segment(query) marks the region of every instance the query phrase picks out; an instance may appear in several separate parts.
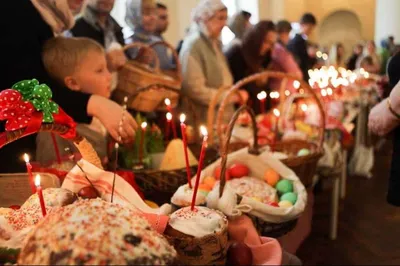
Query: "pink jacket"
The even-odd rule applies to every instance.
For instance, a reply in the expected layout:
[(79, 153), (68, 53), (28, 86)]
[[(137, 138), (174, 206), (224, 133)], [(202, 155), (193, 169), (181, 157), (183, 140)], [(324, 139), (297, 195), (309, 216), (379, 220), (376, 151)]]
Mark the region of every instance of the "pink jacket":
[[(272, 52), (272, 61), (268, 69), (272, 71), (277, 71), (292, 74), (296, 76), (301, 80), (303, 78), (302, 73), (299, 67), (292, 54), (280, 43), (276, 43)], [(270, 81), (271, 89), (278, 90), (280, 89), (280, 85), (281, 79), (274, 79)], [(293, 86), (293, 81), (288, 82), (287, 89), (294, 93), (295, 90)]]

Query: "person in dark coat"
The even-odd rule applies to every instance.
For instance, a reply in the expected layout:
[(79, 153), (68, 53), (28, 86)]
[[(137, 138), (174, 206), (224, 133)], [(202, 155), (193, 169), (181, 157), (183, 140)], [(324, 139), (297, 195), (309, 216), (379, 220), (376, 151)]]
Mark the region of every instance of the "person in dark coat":
[[(271, 61), (271, 52), (277, 39), (277, 35), (274, 23), (271, 21), (261, 21), (253, 27), (247, 30), (243, 37), (242, 42), (238, 42), (233, 45), (225, 52), (231, 72), (234, 78), (234, 83), (248, 76), (259, 72), (268, 67)], [(260, 113), (260, 107), (258, 103), (257, 94), (263, 90), (267, 90), (266, 84), (260, 84), (252, 83), (244, 87), (249, 94), (249, 105), (253, 107), (256, 113)]]
[[(396, 206), (400, 206), (400, 125), (394, 131), (392, 160), (390, 174), (388, 190), (387, 199), (388, 203)], [(389, 77), (389, 84), (392, 89), (400, 82), (400, 71), (399, 73), (400, 65), (400, 52), (391, 58), (388, 64), (387, 73)]]
[[(95, 95), (90, 95), (79, 92), (72, 91), (52, 80), (44, 68), (42, 58), (42, 51), (44, 43), (49, 39), (73, 26), (74, 21), (70, 8), (77, 4), (81, 4), (82, 0), (57, 0), (57, 6), (53, 0), (45, 3), (38, 0), (14, 0), (4, 1), (1, 11), (0, 26), (3, 30), (0, 45), (2, 56), (0, 63), (1, 74), (0, 79), (0, 91), (9, 88), (18, 81), (36, 78), (41, 83), (45, 83), (52, 89), (54, 101), (69, 115), (78, 123), (90, 123), (92, 115), (98, 117), (114, 138), (118, 138), (118, 124), (123, 112), (122, 108), (117, 104), (105, 98)], [(33, 157), (35, 150), (35, 136), (31, 135), (8, 145), (0, 149), (0, 173), (21, 172), (27, 171), (21, 157), (26, 152)], [(133, 137), (136, 124), (132, 117), (127, 114), (128, 120), (124, 123), (122, 137), (124, 141), (128, 141)], [(4, 121), (2, 121), (0, 130), (4, 132)]]
[(89, 0), (87, 6), (83, 12), (76, 20), (75, 26), (71, 30), (72, 35), (75, 37), (86, 37), (94, 40), (101, 44), (106, 50), (110, 47), (113, 42), (116, 42), (123, 46), (125, 45), (122, 29), (118, 23), (112, 17), (110, 13), (113, 8), (114, 4), (114, 0), (103, 1), (95, 0)]
[(373, 108), (370, 113), (368, 122), (369, 130), (373, 133), (382, 136), (386, 135), (393, 131), (393, 147), (391, 167), (388, 187), (387, 200), (389, 204), (400, 207), (400, 103), (399, 99), (400, 91), (400, 54), (399, 52), (390, 59), (388, 65), (387, 72), (389, 79), (389, 84), (392, 90), (389, 97), (384, 99), (384, 100)]
[(295, 36), (288, 44), (288, 48), (292, 53), (294, 55), (303, 74), (303, 78), (307, 83), (309, 78), (308, 71), (310, 69), (313, 67), (313, 60), (309, 55), (307, 51), (307, 46), (308, 48), (307, 42), (308, 38), (314, 29), (317, 23), (317, 21), (314, 15), (310, 13), (306, 13), (301, 17), (300, 21), (301, 33), (295, 35)]
[(356, 66), (357, 62), (362, 55), (363, 49), (363, 45), (360, 43), (354, 46), (352, 55), (351, 55), (346, 64), (347, 69), (352, 71), (356, 69)]

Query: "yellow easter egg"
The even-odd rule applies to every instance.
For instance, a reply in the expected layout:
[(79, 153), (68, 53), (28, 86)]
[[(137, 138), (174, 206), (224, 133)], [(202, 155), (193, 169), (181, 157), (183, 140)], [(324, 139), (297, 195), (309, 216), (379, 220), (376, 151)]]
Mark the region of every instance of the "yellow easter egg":
[(258, 197), (253, 197), (251, 198), (257, 201), (262, 202), (262, 201), (263, 200)]
[(150, 207), (154, 209), (156, 209), (160, 207), (155, 203), (151, 201), (145, 200), (145, 203)]
[(293, 205), (290, 201), (284, 200), (279, 202), (279, 207), (285, 208), (289, 208), (293, 206)]

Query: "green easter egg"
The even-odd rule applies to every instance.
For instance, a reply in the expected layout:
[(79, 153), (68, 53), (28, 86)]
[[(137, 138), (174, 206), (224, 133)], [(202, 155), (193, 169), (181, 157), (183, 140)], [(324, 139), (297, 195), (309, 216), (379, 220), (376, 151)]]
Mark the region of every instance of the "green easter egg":
[(299, 150), (297, 154), (297, 156), (306, 156), (310, 154), (310, 150), (305, 148), (304, 148), (300, 150)]
[(297, 199), (297, 194), (292, 192), (288, 192), (288, 193), (283, 194), (280, 199), (282, 201), (288, 201), (292, 203), (294, 205), (296, 203)]
[(293, 185), (291, 181), (286, 179), (283, 179), (278, 182), (276, 186), (276, 190), (282, 195), (289, 192), (293, 192)]

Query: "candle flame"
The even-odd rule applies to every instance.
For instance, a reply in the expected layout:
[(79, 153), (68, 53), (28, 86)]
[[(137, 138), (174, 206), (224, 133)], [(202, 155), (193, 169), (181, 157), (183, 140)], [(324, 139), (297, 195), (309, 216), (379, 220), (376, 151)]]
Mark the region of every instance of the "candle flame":
[(201, 134), (204, 136), (208, 136), (208, 132), (206, 127), (205, 126), (201, 126), (200, 129)]
[(167, 120), (170, 121), (172, 120), (172, 115), (169, 111), (166, 115)]
[(115, 149), (119, 149), (119, 144), (117, 143), (115, 143)]
[(308, 110), (308, 106), (306, 104), (302, 104), (301, 107), (302, 111), (305, 112)]
[(147, 127), (147, 122), (143, 122), (141, 125), (141, 128), (144, 129)]
[(124, 98), (124, 103), (126, 104), (128, 100), (128, 97), (126, 95)]
[(169, 98), (166, 98), (164, 101), (165, 105), (170, 106), (171, 104), (171, 102)]
[(327, 91), (324, 89), (321, 90), (321, 94), (324, 98), (327, 94)]
[(299, 92), (300, 94), (304, 94), (304, 89), (300, 89)]
[(180, 122), (183, 123), (184, 123), (186, 119), (186, 115), (182, 113), (180, 116)]
[(296, 79), (293, 83), (294, 88), (296, 88), (296, 89), (300, 88), (300, 82), (297, 80)]
[(290, 91), (288, 90), (286, 90), (285, 93), (286, 96), (290, 96)]
[(257, 96), (258, 100), (262, 100), (266, 98), (267, 97), (267, 93), (264, 91), (260, 92)]
[(24, 157), (24, 161), (27, 163), (29, 163), (30, 159), (28, 154), (26, 153), (22, 156)]
[(38, 173), (35, 178), (35, 186), (38, 187), (40, 186), (41, 182), (41, 177)]
[(274, 109), (273, 110), (273, 114), (277, 117), (281, 116), (280, 115), (280, 111), (276, 108)]
[(367, 80), (369, 78), (369, 74), (370, 73), (366, 72), (365, 71), (364, 76)]
[(333, 90), (331, 88), (327, 88), (327, 90), (326, 90), (328, 95), (332, 95), (333, 94)]

